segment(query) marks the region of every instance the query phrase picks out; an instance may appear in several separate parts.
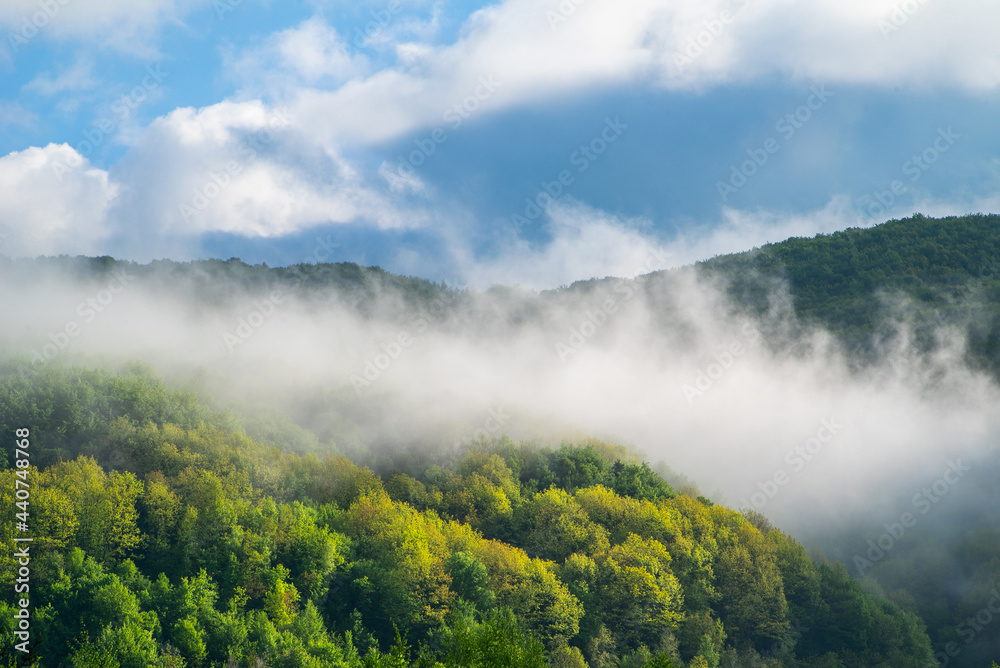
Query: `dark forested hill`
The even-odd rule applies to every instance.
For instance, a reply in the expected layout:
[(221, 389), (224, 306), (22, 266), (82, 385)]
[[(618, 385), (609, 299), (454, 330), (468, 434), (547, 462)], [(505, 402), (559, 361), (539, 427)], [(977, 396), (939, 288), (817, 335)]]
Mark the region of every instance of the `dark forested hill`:
[(1000, 374), (1000, 215), (975, 215), (934, 219), (917, 214), (909, 219), (893, 220), (869, 229), (852, 229), (808, 239), (796, 238), (738, 254), (722, 256), (697, 264), (700, 271), (723, 282), (736, 302), (763, 308), (776, 279), (786, 280), (798, 317), (819, 323), (842, 338), (856, 354), (870, 354), (887, 332), (885, 319), (893, 320), (901, 316), (900, 297), (906, 297), (915, 308), (908, 311), (925, 331), (945, 323), (957, 323), (967, 328), (971, 359)]
[[(777, 287), (787, 288), (796, 315), (805, 323), (817, 323), (836, 335), (860, 361), (871, 361), (895, 333), (893, 325), (906, 318), (916, 331), (918, 344), (932, 347), (933, 331), (942, 325), (959, 325), (967, 335), (969, 361), (1000, 375), (1000, 216), (982, 214), (934, 219), (917, 214), (911, 218), (809, 238), (794, 238), (741, 253), (715, 257), (695, 265), (694, 270), (701, 278), (723, 286), (735, 305), (752, 313), (765, 310)], [(187, 300), (192, 306), (217, 307), (229, 305), (239, 297), (266, 295), (276, 290), (321, 306), (334, 300), (367, 317), (376, 312), (402, 321), (417, 313), (439, 313), (481, 333), (495, 332), (500, 324), (546, 321), (555, 305), (619, 279), (597, 279), (539, 293), (497, 286), (482, 295), (417, 278), (397, 276), (376, 267), (366, 268), (350, 263), (301, 265), (279, 268), (246, 264), (237, 259), (188, 262), (156, 261), (146, 266), (107, 258), (66, 257), (13, 260), (0, 256), (0, 281), (10, 289), (59, 273), (97, 284), (121, 269), (140, 279), (148, 289)], [(628, 283), (655, 308), (661, 306), (661, 295), (684, 269), (653, 273)]]
[(836, 324), (840, 305), (861, 300), (880, 291), (900, 290), (919, 300), (943, 302), (947, 289), (959, 290), (973, 280), (994, 283), (1000, 279), (1000, 215), (975, 215), (934, 219), (919, 214), (907, 219), (890, 221), (866, 230), (856, 228), (812, 238), (795, 238), (738, 254), (721, 256), (698, 264), (705, 272), (746, 278), (752, 271), (785, 276), (797, 299), (800, 313)]

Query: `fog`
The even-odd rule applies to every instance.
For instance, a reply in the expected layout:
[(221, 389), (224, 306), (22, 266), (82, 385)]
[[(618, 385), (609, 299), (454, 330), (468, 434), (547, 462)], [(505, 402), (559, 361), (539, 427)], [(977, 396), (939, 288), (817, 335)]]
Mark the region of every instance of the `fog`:
[[(417, 302), (385, 281), (356, 292), (325, 289), (289, 274), (251, 281), (230, 280), (203, 264), (124, 269), (124, 274), (88, 277), (64, 262), (22, 262), (2, 274), (0, 346), (40, 365), (148, 363), (173, 386), (199, 391), (219, 405), (249, 416), (281, 411), (312, 433), (322, 447), (351, 454), (409, 457), (426, 451), (447, 452), (479, 436), (508, 436), (551, 444), (594, 437), (628, 445), (653, 463), (662, 462), (693, 480), (712, 500), (737, 508), (755, 507), (791, 534), (810, 540), (831, 523), (870, 524), (874, 538), (895, 511), (960, 460), (966, 467), (986, 456), (1000, 437), (997, 384), (963, 364), (962, 333), (942, 324), (932, 353), (917, 353), (911, 307), (899, 296), (885, 295), (886, 327), (892, 330), (874, 363), (859, 364), (823, 329), (796, 320), (783, 285), (774, 282), (770, 307), (756, 316), (688, 268), (626, 280), (607, 279), (540, 293), (511, 288), (439, 291), (434, 299)], [(995, 492), (971, 486), (940, 501), (954, 512), (997, 504)]]

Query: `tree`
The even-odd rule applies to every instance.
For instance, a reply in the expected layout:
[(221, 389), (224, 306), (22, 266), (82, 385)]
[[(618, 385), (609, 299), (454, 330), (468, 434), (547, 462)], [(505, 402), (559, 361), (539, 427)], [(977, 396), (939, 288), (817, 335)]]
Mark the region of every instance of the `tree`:
[(773, 542), (769, 542), (752, 524), (739, 514), (712, 508), (716, 513), (724, 513), (719, 531), (719, 555), (713, 567), (717, 576), (719, 599), (716, 605), (729, 637), (737, 648), (755, 646), (760, 649), (783, 637), (789, 628), (787, 618), (788, 606), (784, 592), (784, 586)]
[(564, 490), (553, 488), (537, 494), (518, 509), (519, 541), (532, 555), (561, 562), (574, 553), (596, 554), (605, 551), (610, 547), (606, 530), (590, 520), (583, 508)]
[(100, 562), (108, 564), (127, 555), (141, 543), (142, 535), (138, 528), (136, 502), (143, 490), (141, 483), (130, 473), (113, 472), (107, 475), (93, 458), (82, 457), (73, 461), (56, 465), (51, 471), (50, 480), (74, 502), (74, 514), (78, 522), (75, 538), (75, 543)]
[(491, 609), (495, 604), (496, 596), (489, 588), (489, 575), (484, 564), (469, 552), (456, 552), (445, 561), (445, 568), (451, 579), (451, 588), (457, 595), (476, 606), (478, 610), (483, 611)]
[(547, 666), (545, 648), (536, 637), (522, 629), (512, 611), (504, 607), (488, 612), (481, 624), (463, 617), (457, 617), (447, 629), (442, 642), (442, 652), (438, 660), (444, 668), (543, 668)]
[(610, 549), (599, 565), (599, 595), (604, 619), (612, 630), (618, 647), (635, 649), (642, 645), (657, 645), (662, 633), (675, 627), (682, 617), (683, 592), (679, 582), (670, 569), (671, 558), (665, 547), (657, 541), (643, 539), (633, 534), (623, 544)]

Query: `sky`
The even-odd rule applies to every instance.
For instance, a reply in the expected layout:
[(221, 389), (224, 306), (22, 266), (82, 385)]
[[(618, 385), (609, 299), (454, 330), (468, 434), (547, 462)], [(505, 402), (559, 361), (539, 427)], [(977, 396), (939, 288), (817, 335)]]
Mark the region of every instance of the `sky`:
[(596, 276), (631, 276), (785, 239), (874, 224), (916, 212), (935, 215), (1000, 212), (1000, 43), (995, 36), (1000, 10), (997, 2), (925, 0), (506, 0), (495, 3), (413, 0), (3, 0), (0, 11), (0, 255), (87, 254), (136, 260), (238, 257), (249, 263), (354, 262), (459, 285), (517, 284), (541, 290)]

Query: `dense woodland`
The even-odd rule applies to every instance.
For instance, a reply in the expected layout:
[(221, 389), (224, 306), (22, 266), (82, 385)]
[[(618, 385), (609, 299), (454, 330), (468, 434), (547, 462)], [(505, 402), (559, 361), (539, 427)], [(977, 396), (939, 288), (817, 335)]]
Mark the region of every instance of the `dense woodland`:
[(765, 307), (776, 279), (786, 282), (799, 320), (817, 323), (837, 335), (862, 362), (875, 362), (883, 344), (896, 333), (892, 326), (907, 317), (917, 329), (917, 342), (929, 351), (934, 345), (934, 332), (943, 325), (956, 325), (966, 330), (969, 362), (975, 367), (986, 368), (1000, 379), (1000, 216), (982, 214), (936, 219), (917, 214), (907, 219), (890, 221), (870, 229), (852, 229), (812, 238), (795, 238), (743, 253), (716, 257), (697, 265), (699, 271), (723, 282), (736, 304), (747, 304), (759, 310)]
[[(384, 479), (340, 456), (298, 456), (249, 438), (230, 415), (205, 408), (194, 395), (170, 391), (141, 369), (112, 372), (53, 368), (32, 377), (24, 363), (8, 363), (0, 392), (1, 433), (32, 424), (31, 515), (36, 541), (32, 547), (34, 628), (43, 665), (106, 666), (547, 666), (717, 666), (721, 665), (926, 666), (932, 661), (930, 642), (918, 617), (867, 591), (838, 564), (814, 563), (800, 545), (764, 520), (680, 494), (621, 447), (595, 442), (548, 448), (503, 439), (475, 446), (451, 467), (429, 466), (415, 477), (400, 473)], [(11, 591), (13, 522), (3, 523), (4, 589)], [(2, 472), (3, 507), (14, 508), (15, 468)], [(12, 607), (4, 602), (5, 648), (11, 645)]]
[[(463, 666), (720, 667), (752, 666), (895, 667), (936, 665), (949, 641), (962, 650), (947, 665), (985, 665), (1000, 657), (994, 626), (966, 637), (963, 631), (1000, 584), (1000, 527), (990, 511), (960, 519), (961, 531), (913, 534), (915, 542), (858, 579), (846, 555), (810, 553), (757, 512), (723, 508), (614, 443), (582, 440), (559, 446), (485, 438), (460, 453), (424, 448), (422, 457), (373, 453), (363, 441), (343, 442), (292, 417), (226, 410), (207, 394), (177, 389), (141, 363), (103, 367), (56, 363), (39, 370), (25, 356), (0, 358), (0, 434), (10, 442), (17, 428), (31, 427), (31, 469), (17, 470), (8, 445), (1, 473), (2, 648), (5, 665), (21, 665), (12, 647), (15, 485), (19, 472), (31, 480), (33, 655), (42, 666)], [(802, 325), (819, 324), (839, 337), (859, 368), (876, 363), (905, 317), (916, 327), (919, 345), (931, 352), (938, 327), (957, 327), (966, 338), (966, 362), (1000, 377), (1000, 216), (916, 217), (875, 227), (789, 241), (699, 263), (692, 271), (723, 286), (737, 310), (762, 314), (782, 283)], [(332, 295), (362, 315), (374, 315), (388, 296), (399, 319), (438, 303), (450, 314), (440, 322), (496, 331), (498, 322), (542, 320), (552, 305), (616, 279), (589, 281), (542, 294), (496, 287), (484, 295), (349, 264), (307, 265), (276, 269), (235, 260), (139, 265), (102, 258), (0, 259), (0, 281), (10, 289), (63, 272), (96, 284), (123, 267), (159, 291), (189, 297), (193, 308), (225, 308), (235, 296), (287, 288), (320, 307)], [(653, 305), (677, 272), (659, 272), (627, 283)], [(981, 462), (980, 486), (996, 500), (997, 461)], [(838, 539), (858, 541), (850, 527), (830, 528)]]

